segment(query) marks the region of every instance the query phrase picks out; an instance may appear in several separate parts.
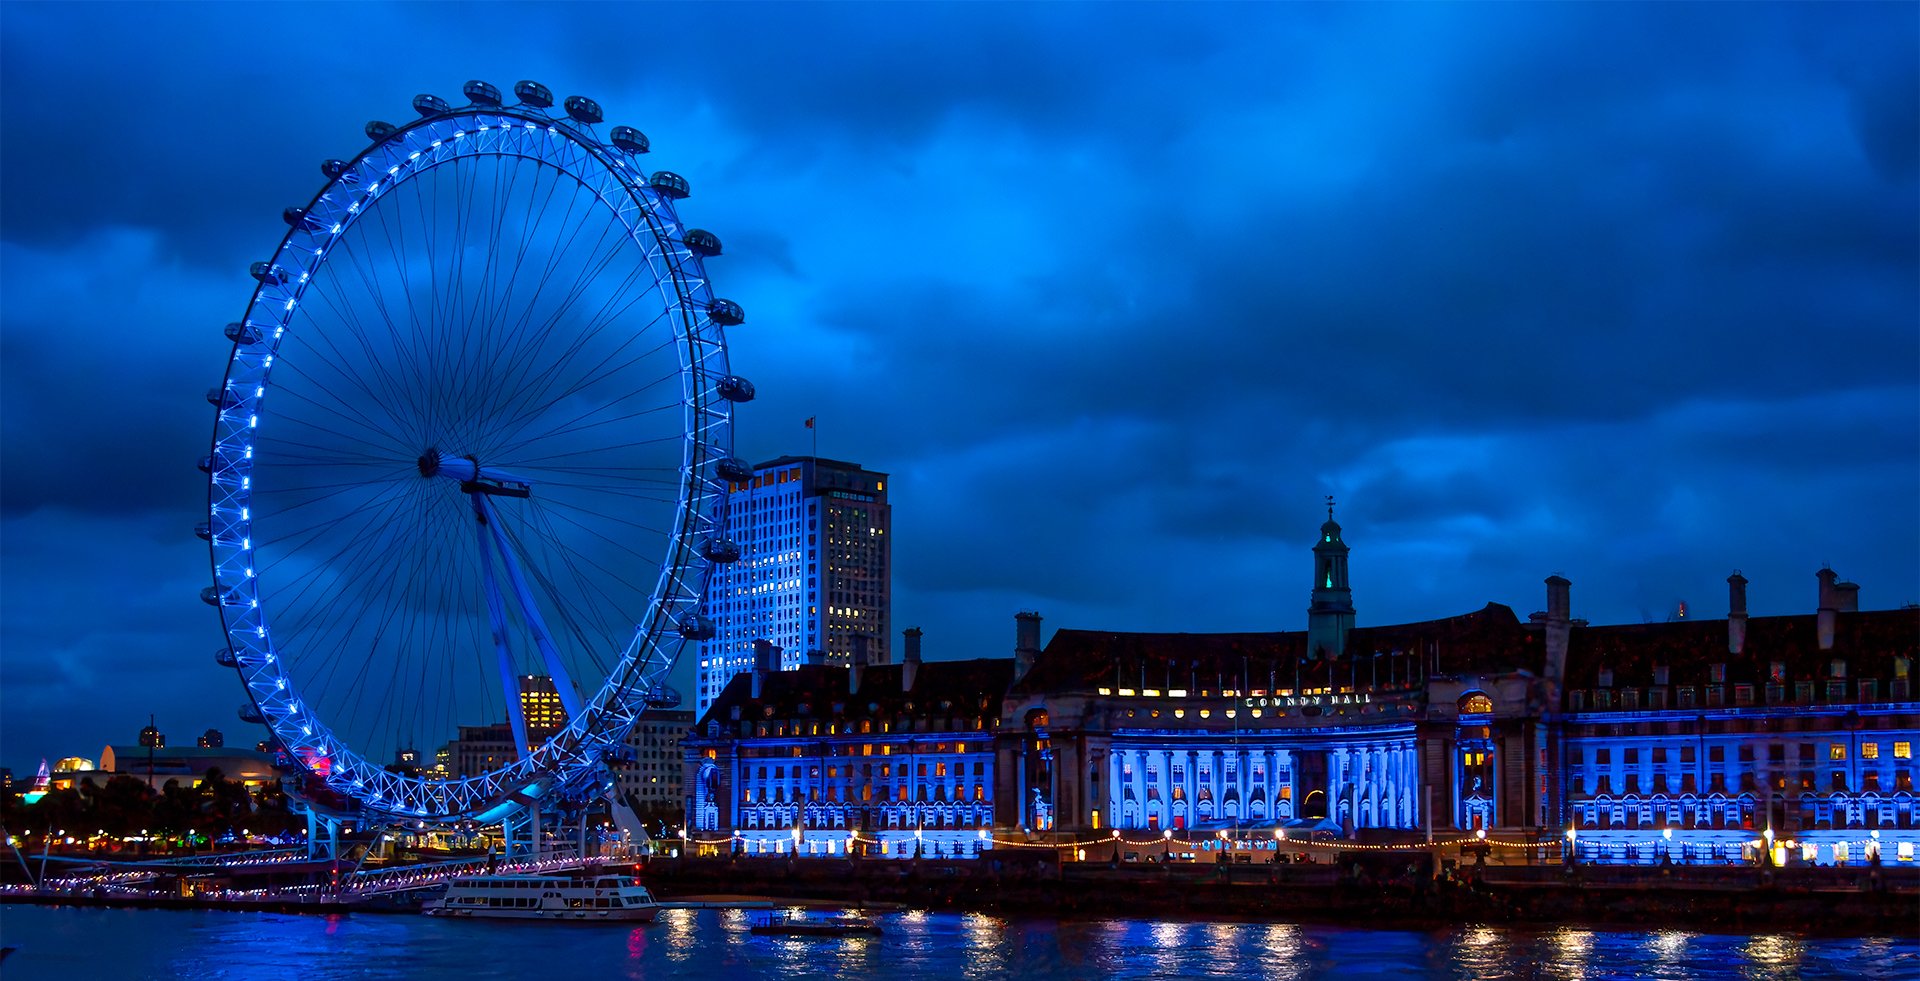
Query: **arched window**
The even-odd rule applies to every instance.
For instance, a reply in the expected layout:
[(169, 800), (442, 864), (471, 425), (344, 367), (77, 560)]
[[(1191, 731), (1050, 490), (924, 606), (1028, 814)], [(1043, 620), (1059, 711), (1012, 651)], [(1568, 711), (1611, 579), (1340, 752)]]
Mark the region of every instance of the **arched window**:
[(1489, 696), (1480, 692), (1474, 692), (1463, 697), (1459, 703), (1459, 713), (1464, 714), (1490, 714), (1493, 710), (1493, 703)]

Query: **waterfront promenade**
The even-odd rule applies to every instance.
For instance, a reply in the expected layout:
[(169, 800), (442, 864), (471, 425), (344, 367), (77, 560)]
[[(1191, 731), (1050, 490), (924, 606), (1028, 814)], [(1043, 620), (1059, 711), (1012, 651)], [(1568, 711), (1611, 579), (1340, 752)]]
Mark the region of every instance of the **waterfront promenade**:
[(775, 858), (653, 859), (644, 872), (650, 887), (663, 898), (720, 892), (843, 901), (852, 906), (875, 903), (1008, 914), (1222, 918), (1418, 927), (1474, 923), (1544, 924), (1569, 923), (1676, 926), (1726, 932), (1784, 929), (1853, 936), (1920, 933), (1920, 868), (1844, 868), (1461, 866), (1437, 878), (1414, 868), (1324, 864), (1242, 865), (1181, 862), (1150, 864), (963, 861), (782, 860)]
[[(1833, 936), (1914, 936), (1920, 932), (1920, 869), (1582, 868), (1471, 866), (1439, 876), (1319, 864), (1261, 866), (1188, 863), (1144, 864), (913, 861), (656, 858), (645, 864), (605, 867), (640, 876), (662, 901), (700, 901), (716, 896), (794, 904), (981, 912), (1003, 915), (1291, 922), (1421, 929), (1473, 924), (1675, 927), (1729, 933), (1782, 930)], [(161, 884), (56, 880), (41, 888), (16, 884), (0, 888), (0, 902), (31, 905), (326, 914), (413, 912), (422, 893), (392, 887), (404, 880), (429, 890), (448, 872), (400, 867), (382, 871), (366, 888), (332, 888), (327, 882), (202, 880)]]

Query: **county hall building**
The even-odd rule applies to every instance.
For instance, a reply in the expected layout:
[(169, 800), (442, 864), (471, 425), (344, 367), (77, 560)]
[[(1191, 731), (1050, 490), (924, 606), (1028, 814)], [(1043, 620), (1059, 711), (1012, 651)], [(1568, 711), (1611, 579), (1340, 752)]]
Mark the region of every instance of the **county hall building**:
[(1387, 626), (1357, 625), (1341, 529), (1330, 514), (1315, 545), (1307, 630), (1263, 633), (1138, 633), (1061, 629), (1042, 647), (1039, 615), (1018, 614), (1012, 658), (921, 662), (919, 631), (907, 632), (904, 663), (776, 669), (778, 653), (763, 648), (757, 670), (732, 679), (684, 742), (690, 836), (706, 846), (758, 853), (976, 856), (997, 841), (1098, 842), (1108, 838), (1249, 846), (1285, 837), (1383, 844), (1485, 837), (1545, 857), (1614, 864), (1913, 862), (1920, 831), (1913, 791), (1913, 743), (1920, 716), (1910, 677), (1920, 638), (1920, 610), (1859, 611), (1858, 588), (1822, 570), (1814, 613), (1752, 618), (1736, 572), (1726, 620), (1593, 627), (1574, 616), (1569, 580), (1548, 578), (1544, 610), (1522, 618), (1500, 603), (1443, 619)]

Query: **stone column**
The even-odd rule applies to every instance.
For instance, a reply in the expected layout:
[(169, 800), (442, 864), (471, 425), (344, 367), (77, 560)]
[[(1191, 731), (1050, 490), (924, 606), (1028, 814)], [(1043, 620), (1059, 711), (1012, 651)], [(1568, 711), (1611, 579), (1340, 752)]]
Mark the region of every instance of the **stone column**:
[(1158, 775), (1156, 784), (1164, 822), (1162, 826), (1163, 829), (1171, 826), (1172, 802), (1171, 798), (1173, 753), (1165, 749), (1153, 750), (1157, 766)]
[(1131, 762), (1132, 772), (1129, 781), (1139, 814), (1140, 827), (1145, 827), (1145, 810), (1147, 799), (1147, 790), (1145, 780), (1145, 769), (1146, 761), (1143, 753), (1136, 749), (1127, 751)]
[(1236, 748), (1237, 795), (1239, 800), (1238, 806), (1242, 822), (1246, 820), (1250, 807), (1249, 792), (1251, 776), (1249, 770), (1251, 760), (1246, 749)]

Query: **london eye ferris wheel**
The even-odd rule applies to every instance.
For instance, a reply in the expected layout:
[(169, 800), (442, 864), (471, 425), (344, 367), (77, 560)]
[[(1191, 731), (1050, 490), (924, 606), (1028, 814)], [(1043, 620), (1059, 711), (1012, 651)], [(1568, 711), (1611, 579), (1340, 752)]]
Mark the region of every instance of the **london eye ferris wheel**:
[[(749, 475), (731, 450), (734, 407), (754, 397), (751, 383), (729, 372), (724, 330), (744, 321), (740, 306), (713, 293), (704, 267), (722, 244), (676, 215), (689, 184), (677, 174), (640, 167), (648, 138), (627, 125), (604, 129), (599, 104), (521, 81), (510, 97), (478, 80), (464, 85), (465, 106), (422, 94), (408, 124), (369, 123), (363, 151), (322, 165), (326, 183), (306, 206), (286, 209), (287, 232), (272, 256), (252, 267), (257, 284), (243, 318), (225, 329), (233, 345), (222, 385), (207, 394), (217, 414), (206, 471), (212, 585), (201, 595), (220, 612), (226, 642), (215, 656), (238, 672), (250, 697), (242, 715), (268, 724), (290, 757), (372, 814), (433, 821), (489, 820), (548, 795), (589, 794), (641, 711), (678, 701), (665, 679), (684, 644), (712, 636), (699, 604), (711, 569), (739, 556), (722, 532), (727, 485)], [(511, 742), (450, 777), (392, 765), (400, 752), (445, 744), (462, 728), (493, 723)], [(528, 717), (520, 695), (534, 676), (550, 678), (565, 724)]]

